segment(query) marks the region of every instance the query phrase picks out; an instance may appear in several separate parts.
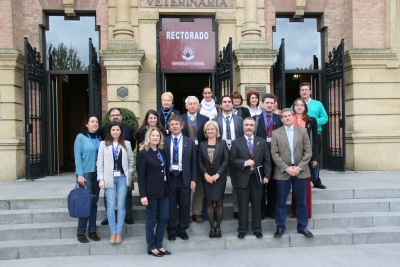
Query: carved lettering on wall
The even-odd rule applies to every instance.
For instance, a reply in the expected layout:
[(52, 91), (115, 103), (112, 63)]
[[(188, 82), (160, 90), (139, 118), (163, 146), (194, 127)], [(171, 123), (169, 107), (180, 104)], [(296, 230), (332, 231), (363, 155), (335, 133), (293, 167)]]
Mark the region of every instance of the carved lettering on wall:
[(140, 8), (171, 8), (195, 9), (201, 8), (206, 9), (208, 8), (213, 9), (225, 9), (234, 8), (234, 0), (140, 0)]

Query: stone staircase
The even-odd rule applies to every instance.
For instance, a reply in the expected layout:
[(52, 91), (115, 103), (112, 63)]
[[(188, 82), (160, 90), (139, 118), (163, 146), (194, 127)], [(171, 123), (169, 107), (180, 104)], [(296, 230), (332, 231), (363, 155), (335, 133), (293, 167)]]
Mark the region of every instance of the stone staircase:
[[(225, 204), (224, 217), (221, 227), (223, 235), (221, 239), (208, 239), (209, 227), (208, 220), (201, 224), (193, 222), (188, 230), (189, 240), (185, 241), (178, 238), (175, 242), (164, 239), (164, 247), (171, 251), (227, 250), (238, 249), (281, 247), (341, 245), (360, 244), (400, 243), (400, 188), (393, 188), (387, 185), (387, 188), (351, 189), (329, 188), (325, 190), (313, 189), (313, 218), (309, 220), (308, 228), (314, 234), (314, 238), (307, 238), (296, 232), (296, 219), (290, 218), (290, 197), (288, 201), (288, 209), (287, 230), (282, 238), (277, 239), (272, 236), (276, 227), (273, 219), (263, 219), (262, 224), (264, 237), (257, 240), (250, 230), (243, 241), (237, 238), (238, 221), (232, 218), (232, 197), (229, 186), (225, 196)], [(125, 225), (124, 234), (124, 241), (120, 244), (112, 245), (108, 244), (109, 230), (108, 226), (101, 226), (100, 222), (104, 217), (104, 210), (102, 197), (99, 202), (98, 217), (98, 235), (103, 239), (99, 242), (90, 241), (87, 245), (79, 243), (76, 238), (77, 219), (71, 218), (68, 214), (66, 196), (54, 197), (42, 197), (32, 198), (13, 198), (0, 200), (0, 259), (10, 259), (67, 256), (88, 255), (146, 253), (145, 228), (145, 209), (140, 204), (139, 197), (134, 195), (133, 204), (134, 225)]]

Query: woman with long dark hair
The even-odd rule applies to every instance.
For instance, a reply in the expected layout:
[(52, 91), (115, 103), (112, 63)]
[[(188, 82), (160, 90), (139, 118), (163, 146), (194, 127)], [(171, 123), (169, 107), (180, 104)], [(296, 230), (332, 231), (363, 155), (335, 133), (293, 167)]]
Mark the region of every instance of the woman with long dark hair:
[(100, 139), (97, 134), (98, 126), (98, 117), (94, 114), (87, 114), (85, 117), (81, 132), (77, 136), (74, 143), (74, 155), (75, 159), (77, 183), (82, 187), (86, 186), (93, 196), (91, 214), (86, 218), (79, 218), (78, 222), (77, 235), (79, 242), (84, 243), (88, 243), (89, 241), (86, 236), (87, 226), (89, 222), (89, 238), (95, 241), (101, 241), (96, 232), (96, 227), (97, 205), (100, 190), (97, 182), (96, 163), (100, 143)]
[(212, 89), (208, 86), (207, 86), (203, 88), (203, 99), (200, 104), (200, 108), (199, 113), (209, 118), (210, 120), (216, 117), (221, 113), (221, 109), (218, 104), (216, 104), (213, 98), (213, 93)]
[(138, 130), (135, 132), (134, 136), (137, 142), (137, 150), (138, 152), (141, 144), (142, 146), (145, 139), (145, 135), (148, 129), (152, 127), (154, 127), (159, 128), (164, 137), (165, 135), (166, 137), (166, 132), (160, 120), (159, 115), (155, 110), (152, 109), (148, 110), (142, 123)]
[[(311, 171), (314, 168), (319, 160), (318, 142), (317, 133), (317, 123), (316, 119), (307, 115), (308, 111), (307, 105), (303, 99), (297, 98), (293, 103), (292, 109), (294, 112), (294, 125), (302, 127), (307, 129), (308, 136), (309, 136), (312, 147), (312, 157), (309, 165)], [(311, 178), (308, 178), (307, 184), (307, 188), (306, 199), (308, 211), (308, 218), (312, 218), (312, 199), (311, 182)], [(292, 217), (295, 218), (296, 216), (296, 199), (292, 191), (292, 200), (291, 207), (293, 215)]]
[[(99, 188), (104, 189), (107, 200), (107, 216), (111, 235), (109, 240), (110, 244), (121, 243), (122, 241), (122, 232), (126, 213), (125, 202), (128, 188), (131, 184), (134, 168), (133, 161), (134, 161), (130, 142), (124, 140), (123, 129), (122, 125), (119, 122), (113, 121), (109, 124), (105, 140), (101, 142), (98, 155), (97, 166)], [(118, 217), (116, 221), (115, 206), (118, 210), (117, 215)]]

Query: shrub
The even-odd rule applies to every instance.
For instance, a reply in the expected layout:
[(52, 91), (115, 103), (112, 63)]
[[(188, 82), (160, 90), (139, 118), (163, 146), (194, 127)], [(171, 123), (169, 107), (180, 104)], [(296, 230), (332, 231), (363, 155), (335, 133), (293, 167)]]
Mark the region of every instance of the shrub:
[[(122, 114), (122, 123), (124, 123), (133, 126), (136, 131), (139, 127), (139, 123), (138, 120), (136, 116), (131, 110), (123, 108), (121, 108)], [(109, 113), (107, 112), (103, 118), (102, 120), (102, 124), (103, 126), (109, 124)]]

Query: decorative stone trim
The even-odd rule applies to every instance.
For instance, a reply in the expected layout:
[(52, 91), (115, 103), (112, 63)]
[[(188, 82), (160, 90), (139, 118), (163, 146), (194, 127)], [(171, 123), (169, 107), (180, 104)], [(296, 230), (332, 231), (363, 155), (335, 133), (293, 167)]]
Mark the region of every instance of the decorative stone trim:
[(307, 0), (295, 0), (296, 10), (294, 15), (293, 18), (302, 18), (304, 15), (305, 7), (306, 9)]
[(157, 10), (145, 10), (139, 9), (138, 18), (140, 20), (159, 20), (159, 11)]
[(236, 21), (236, 12), (235, 10), (231, 10), (227, 11), (218, 10), (216, 13), (216, 19), (215, 17), (216, 22), (227, 21)]
[(64, 7), (64, 11), (67, 16), (74, 16), (76, 15), (74, 9), (74, 0), (62, 0), (62, 2)]

